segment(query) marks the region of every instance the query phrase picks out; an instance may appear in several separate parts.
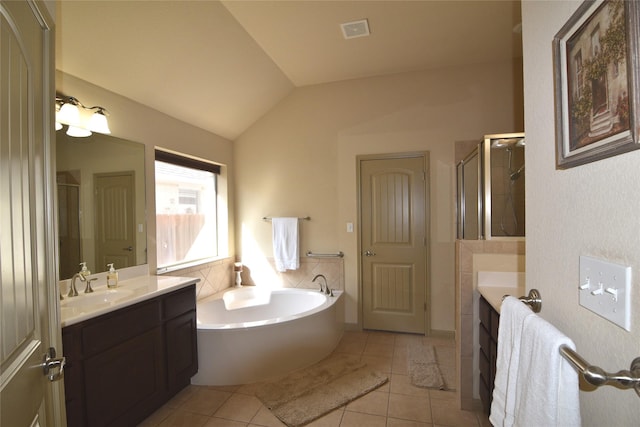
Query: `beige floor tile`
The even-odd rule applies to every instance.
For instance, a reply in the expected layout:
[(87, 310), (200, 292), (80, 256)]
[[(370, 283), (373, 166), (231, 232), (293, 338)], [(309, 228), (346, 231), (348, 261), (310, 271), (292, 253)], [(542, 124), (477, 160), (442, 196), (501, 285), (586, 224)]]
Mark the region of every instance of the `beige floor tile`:
[(407, 375), (401, 375), (392, 373), (390, 381), (390, 392), (400, 394), (406, 395), (428, 397), (429, 395), (429, 389), (417, 387), (412, 385), (410, 381), (410, 377)]
[(248, 423), (218, 418), (212, 416), (203, 427), (246, 427)]
[(160, 427), (201, 427), (205, 425), (209, 419), (207, 416), (190, 412), (180, 410), (176, 410), (158, 426)]
[(429, 389), (429, 397), (433, 399), (437, 399), (454, 402), (455, 402), (457, 406), (458, 399), (458, 394), (454, 391), (443, 390)]
[(391, 345), (395, 345), (395, 341), (397, 334), (392, 333), (388, 332), (382, 332), (372, 331), (374, 332), (369, 332), (368, 337), (367, 343), (371, 343)]
[(171, 415), (175, 409), (164, 405), (157, 410), (142, 422), (138, 427), (157, 427), (160, 423)]
[(344, 407), (335, 410), (306, 425), (306, 427), (339, 427), (344, 413)]
[(396, 348), (405, 348), (409, 345), (413, 343), (422, 343), (424, 339), (424, 336), (415, 334), (397, 334), (395, 344)]
[(392, 363), (392, 372), (395, 373), (404, 375), (408, 375), (408, 356), (407, 347), (395, 345), (394, 352)]
[(269, 427), (285, 427), (285, 424), (283, 423), (268, 409), (264, 406), (262, 404), (257, 413), (251, 421), (252, 424), (257, 425)]
[(370, 367), (375, 370), (381, 373), (391, 373), (392, 369), (392, 359), (391, 357), (363, 354), (360, 360), (365, 363)]
[(344, 415), (340, 424), (340, 427), (386, 427), (386, 417), (355, 412), (345, 411)]
[(430, 405), (428, 397), (414, 396), (390, 393), (389, 398), (389, 404), (388, 415), (389, 417), (422, 422), (431, 422), (432, 418)]
[(394, 353), (394, 348), (393, 344), (389, 344), (374, 342), (370, 342), (368, 341), (364, 349), (363, 354), (364, 355), (381, 356), (385, 357), (392, 358)]
[(213, 415), (223, 404), (228, 399), (233, 395), (229, 392), (224, 392), (204, 387), (198, 387), (200, 388), (195, 388), (186, 401), (180, 405), (179, 409), (186, 411), (209, 416)]
[(192, 396), (200, 387), (191, 385), (189, 385), (183, 389), (179, 392), (164, 405), (171, 408), (178, 408)]
[(389, 393), (374, 391), (363, 396), (348, 404), (346, 408), (347, 411), (359, 412), (368, 414), (385, 416), (386, 418), (387, 413)]
[(367, 341), (366, 335), (356, 334), (350, 333), (349, 335), (345, 334), (334, 351), (336, 353), (358, 354), (358, 355), (362, 354), (365, 348)]
[[(344, 333), (336, 352), (360, 355), (363, 361), (377, 370), (389, 375), (390, 381), (372, 392), (310, 423), (306, 427), (433, 427), (454, 426), (491, 427), (487, 416), (479, 412), (461, 411), (457, 409), (457, 392), (421, 388), (411, 385), (407, 372), (407, 346), (413, 342), (423, 342), (438, 346), (455, 346), (454, 339), (426, 338), (418, 335), (368, 331), (363, 332), (349, 331)], [(142, 423), (140, 427), (243, 427), (281, 427), (285, 426), (255, 397), (256, 384), (228, 386), (188, 386)]]
[(258, 412), (262, 405), (262, 403), (254, 396), (235, 393), (214, 413), (215, 417), (223, 418), (238, 421), (250, 422)]
[(456, 402), (448, 400), (431, 399), (431, 404), (432, 416), (434, 424), (439, 425), (457, 427), (478, 427), (479, 425), (476, 413), (475, 412), (459, 410)]
[(416, 421), (404, 420), (392, 418), (388, 418), (386, 427), (430, 427), (433, 425), (430, 423), (420, 422)]

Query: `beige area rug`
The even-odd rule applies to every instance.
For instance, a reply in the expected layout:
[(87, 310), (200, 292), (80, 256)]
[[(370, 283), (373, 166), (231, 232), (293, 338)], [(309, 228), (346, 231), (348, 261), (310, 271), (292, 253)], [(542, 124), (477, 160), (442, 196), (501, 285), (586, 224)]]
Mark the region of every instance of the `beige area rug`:
[(416, 343), (408, 346), (408, 369), (411, 382), (414, 386), (425, 388), (432, 388), (442, 390), (455, 390), (455, 348), (442, 346), (435, 347), (428, 344)]
[(256, 395), (274, 415), (289, 427), (295, 427), (304, 425), (349, 402), (379, 387), (388, 381), (388, 377), (375, 371), (363, 363), (359, 361), (359, 357), (351, 355), (335, 355), (307, 368), (297, 371), (275, 380), (261, 383), (257, 386)]

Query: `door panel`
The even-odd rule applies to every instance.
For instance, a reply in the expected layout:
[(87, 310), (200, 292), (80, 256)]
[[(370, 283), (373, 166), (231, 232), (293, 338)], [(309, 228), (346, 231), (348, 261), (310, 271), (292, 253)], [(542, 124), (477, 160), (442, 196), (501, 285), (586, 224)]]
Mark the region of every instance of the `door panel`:
[(96, 267), (97, 271), (102, 271), (108, 263), (114, 263), (114, 268), (119, 269), (136, 265), (135, 209), (135, 199), (134, 190), (135, 178), (133, 170), (106, 174), (98, 174), (94, 175), (95, 189), (95, 201)]
[(360, 161), (361, 233), (362, 258), (363, 328), (402, 332), (425, 333), (426, 327), (427, 252), (426, 247), (426, 179), (425, 156), (418, 155), (413, 157), (374, 159), (364, 159)]
[(50, 216), (52, 184), (48, 175), (48, 148), (53, 132), (47, 125), (47, 117), (52, 108), (48, 103), (47, 85), (51, 76), (47, 62), (51, 35), (45, 23), (46, 19), (38, 12), (38, 5), (31, 2), (14, 2), (0, 1), (0, 231), (0, 300), (2, 307), (0, 314), (0, 426), (13, 426), (46, 425), (45, 393), (48, 382), (41, 365), (50, 342), (48, 321), (50, 296), (47, 285), (53, 276), (47, 248), (51, 248), (53, 242), (47, 234), (54, 224)]

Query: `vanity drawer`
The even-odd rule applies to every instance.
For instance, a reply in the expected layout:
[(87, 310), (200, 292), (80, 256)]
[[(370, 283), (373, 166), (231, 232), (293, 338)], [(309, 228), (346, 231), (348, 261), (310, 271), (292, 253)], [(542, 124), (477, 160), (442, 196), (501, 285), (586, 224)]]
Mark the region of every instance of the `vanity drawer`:
[(153, 301), (144, 302), (95, 319), (95, 321), (90, 321), (82, 328), (82, 336), (84, 356), (86, 357), (107, 349), (117, 344), (127, 340), (159, 325), (161, 321), (160, 318), (160, 307), (158, 299)]
[(189, 311), (195, 310), (196, 308), (195, 286), (190, 286), (167, 295), (162, 301), (163, 309), (163, 320), (171, 319)]
[(484, 326), (488, 330), (490, 330), (491, 324), (491, 314), (492, 308), (488, 302), (482, 297), (480, 297), (479, 304), (479, 317), (480, 321)]
[(489, 333), (482, 324), (481, 326), (480, 324), (479, 331), (479, 343), (481, 348), (488, 357), (489, 355), (489, 351), (491, 344), (491, 338)]
[(491, 336), (497, 343), (498, 337), (499, 319), (499, 315), (495, 310), (491, 309), (491, 328), (490, 330)]

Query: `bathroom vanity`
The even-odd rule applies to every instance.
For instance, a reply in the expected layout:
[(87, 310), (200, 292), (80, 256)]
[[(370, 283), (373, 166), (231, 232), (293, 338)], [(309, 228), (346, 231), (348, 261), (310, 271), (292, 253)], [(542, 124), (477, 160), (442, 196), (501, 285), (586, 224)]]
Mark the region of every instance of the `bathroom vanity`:
[(482, 407), (485, 413), (489, 415), (491, 405), (496, 369), (497, 349), (499, 318), (499, 314), (482, 295), (479, 300), (479, 341), (480, 345), (479, 358), (479, 368), (480, 372), (479, 391)]
[[(64, 299), (61, 303), (63, 326), (62, 332), (64, 351), (67, 362), (64, 373), (67, 417), (68, 426), (135, 426), (191, 382), (190, 378), (198, 371), (197, 349), (195, 284), (199, 279), (149, 276), (141, 279), (125, 282), (114, 292), (99, 290), (94, 293)], [(123, 297), (118, 299), (118, 289)], [(81, 301), (86, 297), (88, 305)]]
[(478, 290), (479, 294), (478, 309), (479, 322), (478, 331), (478, 339), (479, 343), (478, 360), (479, 375), (478, 388), (483, 410), (486, 414), (490, 413), (496, 370), (499, 322), (502, 300), (505, 295), (517, 296), (524, 294), (524, 273), (502, 272), (478, 272)]

